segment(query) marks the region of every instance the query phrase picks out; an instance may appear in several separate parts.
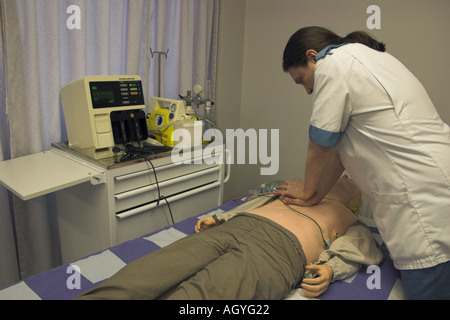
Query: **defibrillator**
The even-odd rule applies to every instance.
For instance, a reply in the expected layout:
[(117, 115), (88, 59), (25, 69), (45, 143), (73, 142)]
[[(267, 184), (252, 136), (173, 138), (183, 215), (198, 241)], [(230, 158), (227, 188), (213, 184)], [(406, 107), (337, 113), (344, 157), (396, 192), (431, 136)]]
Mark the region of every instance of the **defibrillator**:
[(184, 146), (193, 146), (198, 139), (194, 139), (194, 127), (198, 121), (197, 116), (187, 115), (184, 101), (156, 97), (152, 97), (150, 101), (149, 109), (151, 113), (147, 119), (147, 126), (149, 129), (149, 135), (154, 136), (156, 140), (169, 147), (173, 147), (180, 144), (173, 138), (175, 137), (174, 132), (178, 129), (184, 129), (189, 131), (191, 139), (190, 141), (183, 141)]
[(96, 76), (87, 76), (73, 81), (61, 88), (61, 96), (68, 138), (68, 147), (95, 159), (104, 159), (115, 155), (114, 149), (116, 145), (145, 141), (148, 137), (143, 89), (140, 77), (135, 75), (114, 75), (106, 76), (98, 75)]

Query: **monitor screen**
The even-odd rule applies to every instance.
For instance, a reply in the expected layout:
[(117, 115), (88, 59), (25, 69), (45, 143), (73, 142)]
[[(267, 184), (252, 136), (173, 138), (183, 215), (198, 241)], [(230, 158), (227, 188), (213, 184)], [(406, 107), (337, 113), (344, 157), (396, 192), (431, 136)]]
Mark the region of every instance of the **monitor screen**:
[(101, 81), (89, 82), (89, 84), (93, 108), (103, 108), (118, 107), (122, 106), (125, 107), (137, 105), (144, 105), (144, 99), (141, 81), (129, 80), (131, 81)]

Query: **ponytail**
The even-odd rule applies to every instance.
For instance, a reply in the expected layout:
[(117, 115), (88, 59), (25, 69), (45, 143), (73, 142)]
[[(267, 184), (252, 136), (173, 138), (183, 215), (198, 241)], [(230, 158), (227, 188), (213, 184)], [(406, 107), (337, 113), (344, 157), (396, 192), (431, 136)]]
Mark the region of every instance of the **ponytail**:
[(293, 66), (303, 66), (307, 64), (306, 50), (313, 49), (318, 52), (331, 45), (334, 45), (346, 43), (361, 43), (375, 50), (383, 52), (385, 51), (385, 44), (377, 41), (367, 33), (363, 31), (352, 32), (343, 38), (325, 28), (324, 27), (312, 27), (306, 27), (299, 30), (291, 36), (285, 48), (283, 55), (283, 70), (286, 71)]
[(373, 49), (381, 52), (385, 52), (386, 47), (384, 43), (380, 42), (379, 42), (372, 37), (366, 32), (362, 31), (356, 31), (349, 34), (345, 37), (341, 39), (340, 43), (358, 43), (363, 44)]

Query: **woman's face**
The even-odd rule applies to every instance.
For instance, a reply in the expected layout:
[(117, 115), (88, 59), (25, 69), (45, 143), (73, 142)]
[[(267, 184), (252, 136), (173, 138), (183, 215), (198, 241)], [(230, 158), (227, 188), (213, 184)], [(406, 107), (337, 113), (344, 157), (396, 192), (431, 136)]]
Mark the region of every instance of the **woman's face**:
[(288, 72), (291, 76), (296, 84), (303, 85), (308, 95), (312, 94), (314, 89), (314, 79), (315, 61), (308, 60), (308, 62), (306, 66), (299, 66), (289, 67)]

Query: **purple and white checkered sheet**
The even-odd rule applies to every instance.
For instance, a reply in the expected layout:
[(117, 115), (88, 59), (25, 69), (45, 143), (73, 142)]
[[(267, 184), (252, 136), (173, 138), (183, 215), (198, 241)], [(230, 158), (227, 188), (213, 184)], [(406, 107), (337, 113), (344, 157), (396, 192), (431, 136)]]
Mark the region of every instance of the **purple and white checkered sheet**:
[[(10, 299), (15, 300), (69, 300), (94, 287), (117, 272), (128, 263), (186, 236), (194, 233), (194, 226), (199, 218), (232, 209), (243, 202), (240, 200), (234, 200), (210, 211), (174, 224), (163, 229), (110, 248), (69, 264), (63, 265), (31, 277), (0, 290), (0, 300)], [(403, 293), (399, 273), (394, 267), (384, 244), (382, 246), (386, 259), (379, 269), (376, 287), (372, 284), (374, 275), (364, 267), (355, 275), (343, 281), (337, 281), (331, 284), (326, 293), (318, 298), (325, 300), (348, 299), (382, 300), (391, 299), (403, 299)], [(306, 299), (302, 294), (300, 289), (294, 289), (286, 299)], [(376, 228), (371, 227), (372, 232), (379, 243), (383, 243)]]

